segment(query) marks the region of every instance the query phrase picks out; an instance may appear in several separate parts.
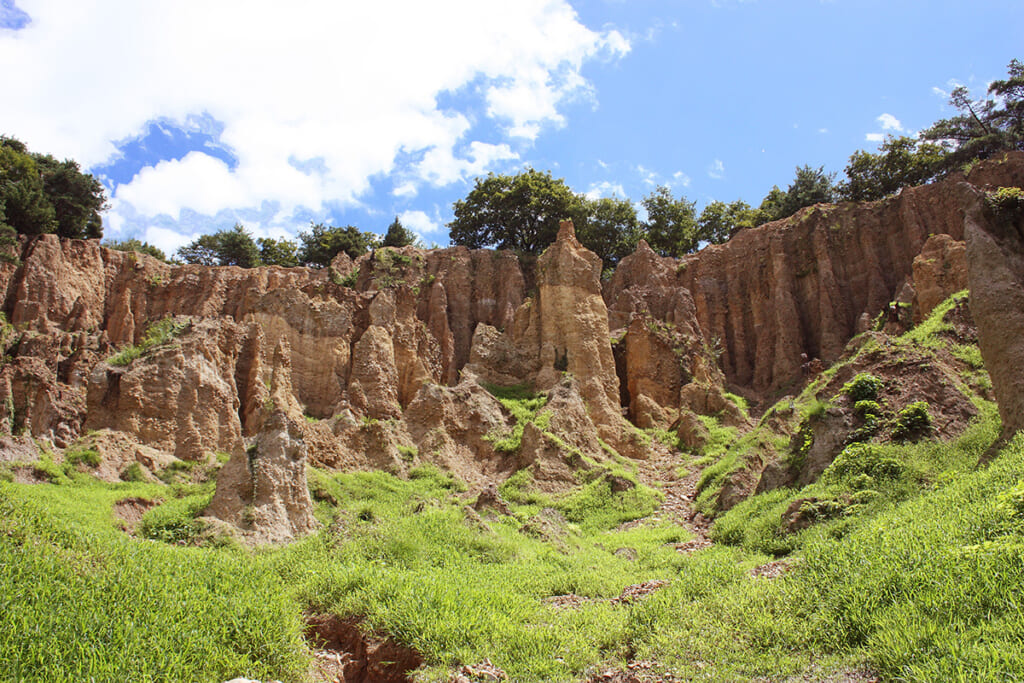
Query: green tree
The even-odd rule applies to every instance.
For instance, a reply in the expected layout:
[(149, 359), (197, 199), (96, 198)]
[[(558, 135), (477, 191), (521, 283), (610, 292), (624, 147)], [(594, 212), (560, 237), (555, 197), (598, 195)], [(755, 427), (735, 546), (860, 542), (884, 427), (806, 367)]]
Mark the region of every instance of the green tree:
[(663, 256), (677, 257), (696, 251), (699, 245), (695, 207), (695, 203), (687, 201), (684, 196), (677, 200), (673, 196), (669, 188), (660, 185), (640, 202), (648, 213), (648, 219), (644, 226), (645, 238), (653, 250)]
[(297, 256), (303, 265), (314, 267), (327, 267), (336, 255), (343, 251), (354, 259), (377, 245), (376, 236), (372, 233), (359, 231), (355, 226), (338, 227), (326, 226), (322, 223), (311, 223), (309, 232), (300, 232), (298, 236), (302, 245)]
[(759, 224), (760, 212), (741, 200), (737, 200), (727, 204), (721, 201), (713, 201), (708, 204), (701, 213), (697, 221), (697, 232), (699, 240), (714, 244), (724, 243), (741, 229), (755, 226)]
[(102, 236), (102, 220), (100, 215), (107, 207), (103, 186), (92, 175), (83, 173), (74, 160), (59, 161), (49, 155), (31, 153), (22, 142), (14, 138), (0, 136), (0, 200), (5, 206), (3, 223), (21, 234), (36, 234), (55, 233), (66, 238), (93, 238)]
[(762, 223), (787, 217), (792, 215), (802, 208), (819, 203), (830, 203), (836, 200), (836, 190), (834, 184), (834, 174), (826, 174), (822, 166), (816, 169), (807, 165), (796, 168), (796, 177), (784, 194), (775, 185), (759, 206), (762, 215), (759, 219)]
[(41, 173), (45, 193), (54, 209), (56, 224), (55, 232), (58, 236), (66, 238), (102, 238), (102, 219), (100, 214), (108, 208), (105, 198), (103, 186), (93, 175), (82, 173), (77, 162), (71, 160), (59, 161), (49, 155), (34, 155)]
[(4, 224), (21, 234), (43, 234), (53, 232), (56, 226), (56, 219), (53, 206), (46, 196), (42, 175), (35, 160), (28, 152), (24, 144), (14, 138), (0, 137), (0, 200), (4, 205)]
[(971, 161), (989, 158), (1007, 151), (1024, 149), (1024, 64), (1014, 58), (1008, 66), (1008, 78), (991, 82), (987, 90), (988, 98), (973, 101), (966, 86), (959, 86), (952, 91), (949, 102), (961, 113), (948, 119), (942, 119), (921, 133), (922, 139), (937, 142), (949, 151), (942, 165), (942, 171), (954, 170)]
[(448, 225), (452, 243), (473, 248), (493, 247), (537, 254), (555, 240), (560, 220), (571, 219), (580, 223), (584, 215), (583, 200), (571, 191), (562, 179), (553, 179), (550, 173), (528, 169), (515, 175), (498, 175), (491, 173), (485, 178), (477, 178), (474, 186), (465, 199), (456, 201), (453, 207), (454, 218)]
[(842, 198), (853, 201), (873, 201), (894, 193), (903, 187), (920, 185), (934, 178), (940, 168), (947, 153), (941, 145), (905, 136), (898, 137), (888, 136), (876, 154), (860, 150), (852, 154), (845, 169), (847, 180), (838, 186), (838, 193)]
[(641, 236), (642, 232), (635, 208), (629, 200), (616, 198), (601, 198), (594, 200), (583, 200), (584, 213), (576, 227), (577, 237), (582, 244), (602, 258), (604, 270), (614, 268), (622, 258), (634, 252)]
[(284, 267), (295, 267), (299, 265), (297, 243), (284, 239), (276, 240), (272, 238), (259, 238), (257, 242), (259, 246), (259, 257), (261, 264), (269, 266), (274, 265)]
[(261, 265), (259, 248), (249, 232), (240, 224), (236, 224), (232, 229), (222, 230), (210, 235), (203, 235), (188, 245), (179, 249), (177, 254), (185, 263), (213, 266), (235, 266), (250, 268)]
[(383, 239), (382, 247), (403, 247), (413, 245), (417, 242), (417, 237), (412, 231), (404, 227), (397, 216), (394, 221), (389, 226)]
[(108, 248), (121, 251), (130, 251), (144, 253), (166, 262), (167, 258), (163, 251), (147, 242), (141, 241), (135, 238), (131, 238), (124, 240), (107, 240), (102, 245)]

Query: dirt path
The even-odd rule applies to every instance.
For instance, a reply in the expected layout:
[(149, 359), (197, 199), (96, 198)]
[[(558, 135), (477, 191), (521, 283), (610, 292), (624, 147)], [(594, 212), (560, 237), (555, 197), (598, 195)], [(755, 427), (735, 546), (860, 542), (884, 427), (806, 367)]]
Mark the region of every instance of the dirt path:
[(648, 519), (655, 522), (670, 521), (684, 527), (694, 535), (693, 539), (676, 545), (676, 549), (682, 552), (693, 552), (710, 546), (711, 542), (708, 536), (709, 521), (694, 509), (696, 494), (696, 486), (702, 471), (691, 467), (685, 477), (678, 477), (677, 472), (688, 457), (665, 448), (654, 449), (648, 460), (638, 461), (637, 475), (642, 483), (662, 491), (665, 497), (662, 504)]

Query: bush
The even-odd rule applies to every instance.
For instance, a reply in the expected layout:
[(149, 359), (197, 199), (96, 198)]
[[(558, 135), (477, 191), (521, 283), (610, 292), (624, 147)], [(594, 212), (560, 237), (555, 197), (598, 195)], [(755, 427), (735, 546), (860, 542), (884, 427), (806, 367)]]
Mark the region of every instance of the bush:
[(165, 343), (178, 336), (192, 325), (188, 320), (178, 321), (169, 316), (149, 325), (142, 342), (138, 345), (133, 345), (126, 348), (107, 359), (108, 364), (116, 366), (125, 366), (143, 355), (150, 349)]
[(928, 410), (928, 404), (922, 400), (909, 404), (897, 414), (892, 434), (892, 438), (897, 441), (916, 440), (930, 431), (932, 422)]
[(823, 474), (824, 479), (832, 481), (860, 475), (867, 475), (875, 479), (896, 479), (903, 473), (904, 469), (903, 465), (893, 458), (884, 456), (877, 447), (856, 443), (846, 446), (840, 454), (826, 470)]
[(877, 401), (879, 391), (883, 388), (884, 382), (879, 378), (867, 373), (860, 373), (852, 380), (844, 385), (842, 389), (843, 393), (849, 396), (852, 401), (856, 404), (863, 401)]
[(100, 463), (102, 458), (99, 452), (92, 448), (77, 448), (68, 450), (65, 454), (65, 462), (72, 465), (85, 464), (90, 467), (96, 468)]

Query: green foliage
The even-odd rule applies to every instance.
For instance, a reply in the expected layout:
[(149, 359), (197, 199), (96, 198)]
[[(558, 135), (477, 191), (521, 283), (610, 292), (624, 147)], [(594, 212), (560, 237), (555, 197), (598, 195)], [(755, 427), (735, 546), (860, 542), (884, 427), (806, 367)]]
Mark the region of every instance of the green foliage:
[(115, 366), (125, 366), (146, 353), (151, 349), (166, 343), (175, 338), (191, 327), (191, 321), (185, 319), (176, 320), (171, 316), (152, 323), (147, 329), (141, 344), (129, 346), (107, 359), (108, 363)]
[(338, 253), (345, 252), (352, 260), (377, 245), (374, 233), (362, 232), (354, 226), (336, 227), (311, 222), (309, 232), (299, 232), (298, 238), (302, 245), (298, 254), (299, 261), (304, 265), (314, 267), (327, 267)]
[(905, 471), (903, 465), (896, 459), (886, 455), (886, 450), (874, 445), (856, 443), (846, 446), (822, 475), (825, 480), (837, 480), (858, 475), (867, 475), (874, 479), (896, 479)]
[(212, 493), (191, 495), (180, 498), (173, 498), (145, 513), (140, 523), (139, 534), (145, 538), (170, 543), (186, 542), (198, 536), (205, 528), (205, 523), (197, 518), (209, 504), (212, 498)]
[(741, 199), (727, 204), (721, 201), (711, 201), (702, 211), (697, 221), (698, 239), (714, 244), (724, 243), (741, 229), (754, 227), (762, 222), (759, 209), (754, 209)]
[(553, 242), (557, 234), (560, 221), (570, 219), (576, 221), (584, 215), (583, 204), (579, 196), (573, 193), (563, 180), (553, 178), (549, 172), (542, 172), (529, 168), (515, 175), (498, 175), (491, 173), (485, 178), (477, 178), (474, 186), (465, 199), (456, 201), (453, 206), (454, 219), (448, 224), (452, 243), (473, 248), (491, 247), (514, 250), (536, 255)]
[(266, 266), (295, 267), (299, 265), (297, 246), (295, 242), (285, 239), (276, 240), (272, 238), (260, 238), (256, 241), (259, 246), (259, 264)]
[(237, 224), (231, 229), (222, 230), (210, 235), (202, 235), (191, 243), (179, 249), (177, 255), (184, 263), (212, 266), (236, 266), (244, 268), (251, 268), (261, 265), (259, 248), (251, 235), (243, 225)]
[(139, 463), (135, 462), (130, 464), (120, 475), (121, 479), (126, 482), (142, 482), (146, 480), (146, 477)]
[(294, 598), (281, 590), (281, 577), (271, 560), (230, 550), (185, 548), (134, 539), (119, 531), (110, 516), (113, 503), (127, 497), (151, 498), (167, 495), (164, 486), (92, 483), (68, 487), (0, 485), (0, 658), (4, 678), (15, 680), (53, 681), (176, 680), (219, 681), (237, 677), (239, 670), (261, 679), (301, 680), (309, 667)]
[(951, 93), (950, 104), (960, 112), (956, 116), (938, 121), (920, 134), (921, 139), (933, 141), (949, 151), (942, 162), (942, 170), (955, 170), (975, 160), (993, 158), (1007, 151), (1024, 149), (1024, 64), (1014, 58), (1008, 66), (1008, 78), (989, 83), (986, 99), (972, 100), (967, 86), (958, 86)]
[(97, 238), (102, 236), (102, 220), (99, 214), (107, 208), (104, 190), (99, 181), (91, 175), (82, 173), (78, 164), (72, 160), (59, 161), (51, 156), (29, 152), (26, 146), (15, 138), (0, 136), (0, 227), (8, 227), (20, 234), (36, 234), (53, 233), (66, 238)]
[(653, 250), (663, 256), (679, 257), (697, 250), (700, 240), (695, 211), (695, 204), (683, 198), (676, 200), (667, 186), (660, 186), (640, 201), (648, 214), (648, 219), (645, 225), (645, 238)]
[(888, 136), (875, 154), (860, 149), (851, 156), (845, 170), (847, 180), (838, 187), (841, 198), (853, 201), (872, 201), (893, 194), (904, 187), (923, 184), (934, 178), (939, 171), (947, 152), (941, 145), (905, 136), (896, 137)]
[(857, 415), (863, 418), (872, 417), (879, 417), (882, 413), (882, 409), (880, 405), (877, 401), (869, 399), (855, 401), (854, 410)]
[(540, 412), (547, 402), (547, 396), (536, 394), (525, 385), (501, 386), (483, 382), (482, 386), (497, 399), (508, 412), (512, 415), (516, 422), (511, 431), (486, 437), (492, 441), (495, 451), (510, 453), (516, 452), (520, 448), (524, 430), (527, 423), (533, 423), (542, 430), (546, 429), (551, 416), (549, 411)]
[(641, 228), (634, 205), (627, 199), (622, 199), (617, 198), (601, 198), (590, 200), (582, 198), (583, 212), (575, 227), (578, 239), (586, 247), (601, 257), (604, 270), (612, 269), (625, 257), (634, 252), (642, 234)]
[(782, 205), (783, 215), (791, 215), (800, 209), (818, 203), (829, 203), (835, 200), (835, 189), (833, 184), (834, 174), (826, 174), (822, 166), (815, 170), (808, 165), (796, 168), (796, 175), (794, 180), (787, 190), (785, 199)]
[[(563, 512), (569, 521), (579, 524), (586, 530), (591, 531), (612, 529), (623, 523), (638, 519), (651, 514), (656, 508), (660, 500), (658, 494), (649, 488), (621, 478), (606, 475), (595, 480), (555, 503), (555, 508)], [(614, 491), (613, 481), (627, 481), (627, 488), (623, 491)]]
[(167, 262), (166, 256), (162, 250), (146, 242), (141, 241), (135, 238), (131, 238), (124, 240), (108, 240), (103, 242), (103, 246), (111, 249), (120, 251), (145, 253), (163, 262)]
[(416, 235), (410, 230), (404, 227), (397, 216), (394, 221), (389, 226), (382, 241), (381, 246), (386, 247), (402, 247), (415, 245), (417, 241)]
[(999, 220), (1009, 223), (1024, 215), (1024, 189), (1013, 187), (1000, 187), (993, 191), (986, 193), (986, 201)]
[(72, 448), (65, 452), (64, 456), (65, 462), (72, 465), (83, 464), (94, 468), (98, 466), (102, 460), (101, 454), (95, 448)]
[(855, 403), (863, 401), (876, 401), (880, 390), (884, 387), (884, 382), (879, 378), (867, 373), (860, 373), (842, 387), (842, 392), (845, 394)]
[(892, 438), (897, 441), (913, 440), (921, 437), (930, 431), (932, 423), (927, 402), (923, 401), (918, 401), (909, 404), (897, 413), (893, 426)]

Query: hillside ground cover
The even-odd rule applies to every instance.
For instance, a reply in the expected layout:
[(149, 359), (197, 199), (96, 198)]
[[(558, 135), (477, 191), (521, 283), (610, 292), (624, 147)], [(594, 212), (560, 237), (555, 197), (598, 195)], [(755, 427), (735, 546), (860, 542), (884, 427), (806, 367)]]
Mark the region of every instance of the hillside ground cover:
[[(571, 681), (642, 660), (651, 680), (817, 680), (860, 672), (887, 680), (1024, 680), (1024, 619), (1019, 592), (1024, 582), (1024, 436), (1009, 441), (985, 467), (976, 465), (1000, 432), (995, 405), (978, 398), (976, 418), (958, 439), (853, 443), (812, 484), (754, 495), (715, 519), (712, 547), (687, 554), (676, 549), (690, 539), (688, 530), (654, 514), (661, 494), (643, 485), (612, 486), (632, 476), (621, 462), (560, 497), (533, 490), (528, 469), (517, 473), (499, 488), (509, 510), (473, 509), (465, 484), (430, 466), (415, 467), (405, 479), (385, 472), (307, 471), (321, 531), (286, 547), (247, 549), (209, 530), (199, 515), (211, 498), (213, 484), (102, 483), (91, 476), (89, 459), (35, 462), (38, 484), (15, 484), (13, 470), (0, 465), (0, 680), (225, 681), (237, 676), (298, 682), (310, 679), (311, 652), (302, 635), (307, 614), (358, 615), (366, 626), (422, 653), (419, 681), (446, 681), (452, 667), (489, 660), (516, 681)], [(679, 468), (697, 469), (730, 458), (725, 431), (705, 453), (677, 453)], [(153, 501), (131, 535), (113, 510), (124, 500)], [(933, 321), (896, 344), (939, 344), (949, 331)], [(828, 402), (802, 393), (791, 408), (797, 420), (824, 411)], [(957, 341), (966, 384), (984, 384), (970, 348)], [(787, 530), (783, 514), (797, 500), (810, 525)], [(667, 582), (641, 600), (618, 599), (631, 585)], [(537, 396), (509, 396), (510, 401), (531, 402), (522, 419), (536, 420), (545, 406)], [(737, 440), (781, 450), (766, 431), (753, 431)], [(763, 577), (774, 561), (775, 578)]]

